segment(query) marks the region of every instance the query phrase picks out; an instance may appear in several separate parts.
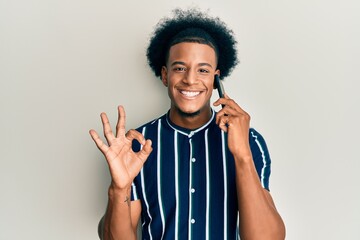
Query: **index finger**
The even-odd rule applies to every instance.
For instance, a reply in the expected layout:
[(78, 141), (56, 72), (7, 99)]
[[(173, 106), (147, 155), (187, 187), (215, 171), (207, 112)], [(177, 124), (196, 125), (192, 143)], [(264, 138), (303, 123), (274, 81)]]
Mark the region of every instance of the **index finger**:
[(226, 107), (233, 109), (240, 112), (244, 112), (244, 110), (232, 99), (225, 93), (224, 98), (221, 98), (217, 100), (214, 104), (216, 106), (220, 105), (220, 104), (224, 106), (222, 109), (222, 110)]
[(125, 128), (126, 120), (126, 116), (124, 108), (121, 104), (119, 107), (118, 105), (118, 121), (116, 127), (116, 137), (123, 136), (124, 136), (126, 131)]

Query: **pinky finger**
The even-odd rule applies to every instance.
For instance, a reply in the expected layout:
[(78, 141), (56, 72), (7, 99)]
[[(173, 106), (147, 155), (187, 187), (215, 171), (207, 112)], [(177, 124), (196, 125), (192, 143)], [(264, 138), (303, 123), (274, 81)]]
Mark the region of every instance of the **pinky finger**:
[(93, 140), (97, 146), (100, 151), (105, 154), (108, 150), (109, 147), (105, 144), (104, 143), (99, 136), (95, 130), (90, 130), (89, 132)]

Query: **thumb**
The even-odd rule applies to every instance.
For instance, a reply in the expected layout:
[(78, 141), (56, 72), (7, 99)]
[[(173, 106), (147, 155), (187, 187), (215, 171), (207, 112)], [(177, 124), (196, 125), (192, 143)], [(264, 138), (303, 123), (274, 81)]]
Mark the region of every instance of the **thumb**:
[(139, 152), (139, 154), (138, 152), (140, 158), (144, 161), (145, 161), (152, 151), (153, 150), (152, 145), (152, 141), (148, 139), (148, 140), (145, 141), (145, 143), (142, 148)]

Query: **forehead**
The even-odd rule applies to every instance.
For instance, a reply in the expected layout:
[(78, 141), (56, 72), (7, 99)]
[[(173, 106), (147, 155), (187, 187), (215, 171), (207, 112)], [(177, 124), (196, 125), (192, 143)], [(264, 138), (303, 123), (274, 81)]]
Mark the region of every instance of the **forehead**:
[(169, 50), (168, 64), (174, 61), (193, 62), (199, 62), (210, 63), (211, 65), (215, 65), (216, 61), (216, 54), (214, 49), (208, 45), (206, 44), (190, 42), (182, 42), (172, 46)]

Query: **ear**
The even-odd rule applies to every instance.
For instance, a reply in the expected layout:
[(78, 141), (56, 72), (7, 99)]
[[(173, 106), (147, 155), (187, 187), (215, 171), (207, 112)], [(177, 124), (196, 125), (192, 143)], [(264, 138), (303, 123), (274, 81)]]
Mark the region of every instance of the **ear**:
[(167, 87), (168, 85), (167, 74), (167, 70), (166, 66), (163, 66), (161, 70), (161, 79), (163, 83), (163, 85)]
[(215, 82), (215, 75), (219, 75), (220, 77), (220, 71), (218, 68), (214, 73), (214, 80), (213, 89), (216, 89)]

